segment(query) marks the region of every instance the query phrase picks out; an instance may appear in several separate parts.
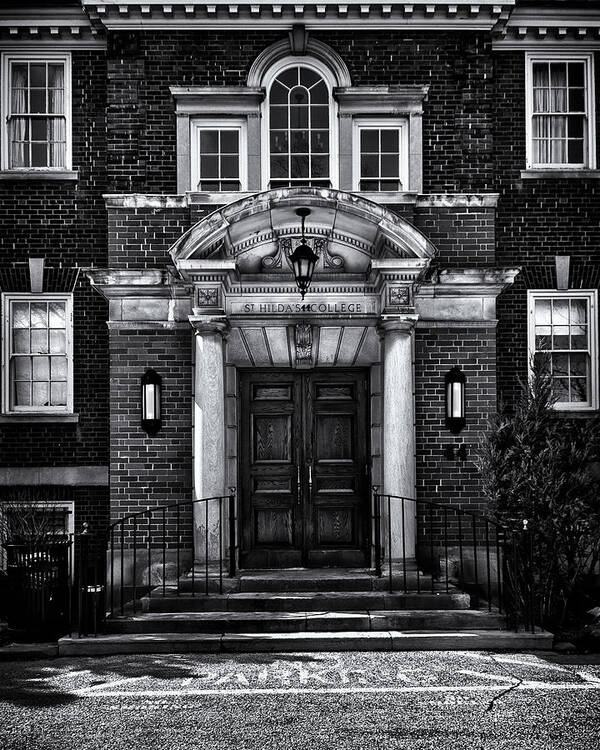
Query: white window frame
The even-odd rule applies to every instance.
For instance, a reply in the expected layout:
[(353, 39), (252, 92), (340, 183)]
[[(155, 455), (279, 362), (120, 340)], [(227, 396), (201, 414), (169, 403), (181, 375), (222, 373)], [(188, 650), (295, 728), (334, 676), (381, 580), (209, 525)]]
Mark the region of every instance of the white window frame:
[[(74, 515), (75, 511), (75, 504), (73, 500), (43, 500), (37, 501), (17, 500), (9, 503), (12, 508), (18, 505), (25, 507), (37, 507), (48, 506), (55, 508), (66, 510), (66, 527), (65, 534), (71, 539), (71, 549), (69, 557), (70, 563), (70, 575), (72, 576), (74, 572), (74, 557), (75, 550), (74, 543), (75, 521)], [(7, 554), (2, 545), (5, 540), (0, 538), (0, 570), (5, 571), (7, 563)], [(0, 501), (0, 516), (2, 516), (4, 509), (4, 505)], [(4, 528), (3, 524), (0, 519), (0, 530)]]
[[(2, 143), (1, 158), (1, 170), (19, 173), (39, 173), (68, 171), (72, 169), (72, 93), (71, 54), (67, 52), (56, 53), (48, 52), (34, 52), (27, 50), (16, 50), (8, 52), (3, 52), (0, 57), (2, 90), (0, 108), (1, 112), (0, 139)], [(64, 106), (65, 128), (65, 162), (63, 166), (40, 167), (10, 167), (8, 118), (10, 111), (10, 74), (11, 64), (17, 62), (64, 62)]]
[[(546, 51), (542, 50), (526, 52), (525, 59), (526, 115), (526, 168), (533, 170), (573, 170), (596, 169), (595, 99), (594, 62), (594, 56), (592, 52), (563, 51)], [(533, 64), (537, 62), (554, 62), (552, 61), (575, 62), (585, 62), (585, 68), (587, 127), (584, 145), (584, 164), (557, 163), (539, 163), (533, 162), (533, 130), (532, 126), (533, 116)]]
[(528, 290), (528, 347), (529, 365), (530, 367), (536, 350), (535, 345), (535, 301), (541, 299), (585, 299), (588, 304), (588, 326), (590, 366), (590, 381), (589, 386), (590, 400), (586, 402), (555, 402), (553, 409), (560, 411), (591, 411), (598, 410), (598, 290), (588, 290), (571, 289), (567, 290)]
[[(210, 119), (199, 117), (192, 117), (190, 121), (190, 183), (192, 192), (203, 192), (197, 186), (199, 181), (200, 133), (204, 130), (222, 130), (237, 131), (239, 140), (239, 177), (240, 187), (238, 191), (224, 191), (228, 192), (242, 192), (248, 190), (248, 182), (247, 165), (248, 161), (247, 146), (247, 118), (230, 118)], [(220, 191), (207, 191), (211, 193)]]
[(399, 130), (400, 163), (400, 179), (402, 186), (397, 192), (406, 192), (409, 188), (409, 118), (363, 117), (354, 117), (353, 122), (352, 169), (352, 190), (358, 192), (365, 192), (360, 189), (360, 164), (361, 156), (360, 133), (362, 129)]
[[(62, 415), (73, 414), (73, 294), (48, 293), (41, 294), (21, 293), (3, 293), (2, 298), (3, 343), (2, 350), (2, 370), (3, 374), (2, 395), (2, 415), (22, 416), (58, 414)], [(45, 407), (29, 406), (11, 408), (10, 389), (11, 389), (10, 362), (11, 332), (10, 304), (15, 301), (40, 302), (59, 301), (65, 302), (66, 341), (67, 379), (67, 404), (63, 406), (49, 406)]]
[(266, 92), (266, 96), (262, 105), (262, 121), (261, 144), (262, 162), (261, 177), (263, 190), (269, 190), (270, 176), (270, 118), (269, 97), (271, 87), (276, 77), (288, 69), (299, 66), (311, 69), (323, 79), (328, 89), (329, 109), (330, 160), (329, 180), (333, 189), (337, 189), (339, 184), (338, 137), (338, 107), (333, 95), (333, 91), (337, 84), (332, 72), (317, 59), (307, 55), (305, 56), (285, 56), (272, 65), (265, 74), (262, 84)]

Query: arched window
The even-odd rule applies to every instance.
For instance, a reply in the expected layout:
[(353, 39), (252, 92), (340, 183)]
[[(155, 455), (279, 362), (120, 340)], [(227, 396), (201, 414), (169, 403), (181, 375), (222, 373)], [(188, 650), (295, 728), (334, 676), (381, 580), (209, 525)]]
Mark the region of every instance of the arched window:
[(298, 63), (283, 70), (274, 77), (268, 90), (268, 130), (269, 162), (268, 187), (273, 188), (306, 185), (316, 187), (332, 187), (331, 150), (332, 146), (331, 123), (330, 88), (325, 78), (312, 68)]

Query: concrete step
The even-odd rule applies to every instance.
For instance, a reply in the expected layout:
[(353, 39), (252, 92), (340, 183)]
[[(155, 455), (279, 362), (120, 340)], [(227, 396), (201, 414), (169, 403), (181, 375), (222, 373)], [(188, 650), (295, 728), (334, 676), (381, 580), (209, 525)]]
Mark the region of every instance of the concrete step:
[(406, 610), (396, 611), (373, 611), (333, 612), (310, 611), (306, 612), (196, 612), (164, 613), (151, 612), (107, 621), (105, 629), (108, 633), (158, 633), (162, 632), (221, 633), (258, 632), (262, 633), (340, 631), (355, 631), (417, 630), (421, 631), (470, 629), (485, 630), (502, 630), (505, 619), (498, 614), (475, 610)]
[(470, 596), (464, 593), (425, 593), (391, 594), (383, 592), (352, 591), (344, 592), (321, 592), (269, 593), (265, 592), (204, 595), (205, 594), (175, 596), (172, 592), (166, 596), (160, 596), (162, 590), (140, 600), (142, 611), (159, 612), (250, 612), (360, 611), (383, 610), (453, 610), (468, 609), (470, 605)]
[[(370, 571), (362, 569), (338, 569), (334, 568), (266, 570), (254, 571), (245, 570), (233, 579), (218, 576), (212, 571), (207, 578), (203, 568), (196, 568), (193, 574), (189, 572), (179, 579), (179, 593), (203, 593), (207, 590), (215, 594), (221, 585), (224, 593), (279, 592), (331, 592), (354, 591), (380, 591), (387, 590), (389, 586), (389, 577), (385, 576), (378, 578)], [(432, 576), (418, 572), (415, 564), (407, 563), (406, 572), (395, 571), (392, 578), (393, 586), (396, 590), (421, 591), (432, 591)]]
[(399, 631), (359, 632), (315, 632), (265, 633), (247, 632), (235, 634), (165, 633), (148, 635), (143, 633), (108, 635), (79, 638), (70, 636), (62, 638), (58, 641), (59, 656), (91, 656), (117, 654), (183, 653), (198, 652), (247, 652), (386, 651), (429, 650), (433, 651), (462, 650), (524, 650), (551, 649), (553, 634), (543, 631), (534, 634), (474, 629), (467, 631), (403, 632)]

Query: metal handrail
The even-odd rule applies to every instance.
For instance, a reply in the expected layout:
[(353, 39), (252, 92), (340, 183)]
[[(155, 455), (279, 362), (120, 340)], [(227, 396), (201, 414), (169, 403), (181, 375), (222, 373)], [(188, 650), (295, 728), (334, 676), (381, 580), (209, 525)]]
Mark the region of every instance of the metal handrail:
[[(475, 606), (479, 607), (483, 597), (489, 612), (496, 606), (499, 613), (505, 612), (517, 629), (522, 625), (534, 632), (537, 623), (535, 593), (532, 537), (526, 523), (520, 531), (510, 529), (494, 519), (463, 508), (425, 499), (416, 499), (388, 493), (379, 493), (379, 486), (374, 486), (372, 495), (373, 545), (374, 566), (377, 577), (383, 577), (383, 562), (387, 559), (388, 586), (390, 593), (399, 589), (405, 593), (409, 592), (407, 563), (412, 559), (407, 555), (406, 528), (411, 503), (416, 533), (415, 556), (417, 594), (424, 590), (425, 570), (430, 578), (430, 593), (448, 592), (457, 585), (470, 592)], [(451, 574), (450, 559), (457, 551), (456, 574)], [(392, 533), (392, 526), (401, 526), (401, 539)]]
[[(158, 588), (166, 596), (168, 571), (174, 567), (175, 593), (181, 595), (181, 576), (188, 572), (191, 596), (199, 593), (209, 594), (214, 592), (216, 581), (218, 593), (222, 594), (225, 568), (229, 577), (235, 576), (237, 549), (235, 488), (230, 488), (229, 495), (219, 495), (157, 506), (127, 514), (110, 525), (107, 538), (108, 588), (107, 616), (124, 615), (127, 610), (136, 613), (140, 597)], [(193, 524), (194, 507), (204, 506), (203, 561), (196, 560), (192, 549), (191, 564), (187, 566), (182, 557), (182, 547), (189, 548), (189, 544), (182, 544), (181, 532), (183, 523)], [(140, 580), (138, 566), (146, 564), (146, 580)], [(210, 518), (216, 522), (216, 529), (209, 529)], [(204, 581), (203, 591), (198, 591), (198, 583)], [(198, 576), (196, 568), (197, 564), (204, 568)], [(229, 523), (224, 523), (226, 509)], [(168, 552), (172, 553), (173, 560), (168, 560)], [(130, 560), (127, 567), (125, 561), (128, 555)], [(120, 561), (114, 565), (117, 555)]]

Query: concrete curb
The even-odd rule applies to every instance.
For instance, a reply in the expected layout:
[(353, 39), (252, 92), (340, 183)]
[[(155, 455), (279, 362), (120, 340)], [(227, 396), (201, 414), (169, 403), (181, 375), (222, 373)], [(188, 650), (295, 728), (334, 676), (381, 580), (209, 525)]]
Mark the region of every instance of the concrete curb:
[(367, 651), (454, 650), (551, 650), (553, 637), (551, 633), (544, 631), (536, 633), (515, 633), (507, 631), (481, 631), (474, 630), (466, 632), (410, 632), (390, 631), (368, 632), (302, 632), (280, 633), (238, 633), (216, 634), (183, 633), (125, 634), (81, 638), (65, 637), (58, 641), (58, 656), (92, 656), (118, 654), (185, 653), (237, 653), (270, 652)]
[(24, 643), (8, 644), (0, 647), (0, 662), (16, 660), (41, 659), (56, 658), (59, 654), (59, 645), (56, 643)]

